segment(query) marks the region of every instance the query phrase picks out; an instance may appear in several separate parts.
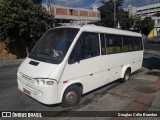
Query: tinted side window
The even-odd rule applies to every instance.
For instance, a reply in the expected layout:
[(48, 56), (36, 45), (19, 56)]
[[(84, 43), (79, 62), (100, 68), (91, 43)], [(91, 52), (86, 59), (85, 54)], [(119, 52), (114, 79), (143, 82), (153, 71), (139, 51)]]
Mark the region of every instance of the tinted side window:
[(134, 50), (134, 44), (133, 37), (131, 36), (122, 36), (123, 40), (123, 52), (135, 51)]
[(122, 51), (122, 37), (118, 35), (117, 36), (116, 34), (114, 43), (115, 49), (115, 53), (121, 53)]
[(106, 47), (105, 34), (100, 34), (101, 46), (101, 54), (104, 55), (106, 54)]
[(122, 40), (120, 35), (106, 34), (106, 40), (107, 54), (119, 53), (122, 52)]
[(84, 32), (83, 32), (77, 42), (70, 56), (69, 61), (76, 61), (77, 59), (80, 60), (91, 58), (96, 56), (100, 55), (99, 40), (99, 38), (98, 33)]
[(135, 51), (140, 50), (144, 49), (143, 48), (142, 42), (142, 38), (138, 37), (134, 37), (134, 49)]

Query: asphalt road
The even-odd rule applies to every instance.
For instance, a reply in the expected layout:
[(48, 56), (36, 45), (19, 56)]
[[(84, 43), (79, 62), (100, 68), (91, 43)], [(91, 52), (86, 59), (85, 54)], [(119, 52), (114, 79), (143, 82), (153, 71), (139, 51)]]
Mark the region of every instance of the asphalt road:
[[(160, 69), (160, 58), (159, 60), (160, 56), (153, 55), (149, 54), (145, 54), (144, 57), (143, 63), (143, 67), (150, 69)], [(160, 52), (160, 44), (150, 43), (146, 43), (145, 45), (144, 43), (144, 48), (148, 50), (153, 50), (159, 52)]]
[(159, 44), (153, 43), (147, 43), (144, 45), (145, 49), (149, 49), (153, 50), (160, 51), (160, 42)]
[[(93, 100), (96, 99), (97, 99), (97, 94), (107, 94), (107, 91), (120, 84), (122, 84), (118, 81), (116, 81), (101, 88), (97, 90), (95, 90), (89, 93), (82, 97), (81, 102), (78, 107), (74, 108), (70, 108), (66, 109), (60, 107), (60, 105), (47, 106), (40, 103), (19, 91), (17, 87), (17, 82), (16, 78), (17, 68), (9, 68), (5, 69), (0, 69), (0, 111), (59, 111), (79, 109), (89, 104), (91, 105)], [(143, 66), (150, 69), (156, 69), (156, 67), (158, 67), (160, 68), (160, 64), (159, 66), (155, 63), (160, 63), (160, 57), (146, 54), (144, 57), (144, 62)]]
[(16, 78), (17, 68), (9, 68), (5, 69), (1, 69), (0, 72), (0, 111), (34, 111), (43, 110), (41, 111), (50, 110), (60, 110), (60, 108), (59, 106), (55, 107), (52, 107), (46, 106), (36, 101), (22, 93), (22, 92), (18, 90), (17, 86), (17, 82)]
[[(0, 69), (0, 111), (55, 111), (70, 110), (75, 108), (67, 108), (65, 109), (60, 107), (60, 105), (47, 106), (42, 104), (26, 95), (19, 90), (18, 90), (17, 86), (17, 82), (16, 78), (17, 68), (9, 68), (5, 69)], [(90, 104), (96, 97), (97, 94), (103, 94), (112, 88), (120, 84), (120, 83), (121, 82), (117, 81), (113, 83), (112, 83), (100, 88), (89, 93), (85, 95), (82, 99), (80, 104), (78, 105), (80, 106), (75, 109), (84, 107), (86, 104)]]

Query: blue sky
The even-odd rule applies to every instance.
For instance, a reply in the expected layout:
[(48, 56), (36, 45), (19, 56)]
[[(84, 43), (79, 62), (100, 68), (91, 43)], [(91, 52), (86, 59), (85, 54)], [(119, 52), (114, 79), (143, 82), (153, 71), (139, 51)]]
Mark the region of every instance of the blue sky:
[[(47, 2), (47, 1), (51, 3), (62, 5), (74, 7), (85, 8), (92, 8), (94, 6), (99, 6), (101, 5), (101, 1), (103, 0), (43, 0), (43, 3)], [(159, 0), (123, 0), (125, 1), (124, 6), (125, 7), (129, 5), (136, 6), (141, 6), (155, 3)]]

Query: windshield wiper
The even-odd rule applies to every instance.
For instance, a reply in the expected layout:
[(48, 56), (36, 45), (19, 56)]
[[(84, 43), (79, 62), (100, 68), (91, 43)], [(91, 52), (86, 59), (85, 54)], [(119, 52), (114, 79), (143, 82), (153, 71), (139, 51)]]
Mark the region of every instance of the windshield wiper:
[(42, 52), (37, 52), (35, 53), (47, 55), (49, 58), (50, 56), (50, 54)]

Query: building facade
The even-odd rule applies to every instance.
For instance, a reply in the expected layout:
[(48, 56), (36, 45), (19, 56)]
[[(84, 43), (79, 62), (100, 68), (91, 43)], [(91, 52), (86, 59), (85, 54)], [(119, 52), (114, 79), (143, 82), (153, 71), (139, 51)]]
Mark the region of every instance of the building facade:
[(135, 21), (138, 20), (142, 20), (146, 17), (151, 17), (153, 21), (154, 20), (155, 21), (155, 25), (153, 30), (151, 32), (148, 37), (153, 37), (159, 35), (160, 35), (160, 2), (159, 4), (160, 0), (158, 0), (158, 3), (144, 6), (140, 7), (136, 7), (129, 5), (128, 8), (124, 9), (129, 12), (129, 17), (131, 17), (135, 19)]
[(58, 19), (61, 24), (66, 24), (68, 23), (64, 23), (68, 20), (72, 21), (72, 24), (77, 24), (84, 23), (82, 24), (92, 23), (100, 21), (100, 13), (94, 6), (93, 10), (88, 9), (76, 8), (69, 7), (63, 6), (52, 4), (46, 4), (48, 3), (42, 5), (51, 15), (52, 13), (57, 21)]
[(136, 17), (147, 16), (145, 17), (149, 16), (152, 16), (158, 13), (160, 13), (160, 3), (156, 3), (158, 4), (146, 5), (148, 6), (139, 7), (137, 8)]

